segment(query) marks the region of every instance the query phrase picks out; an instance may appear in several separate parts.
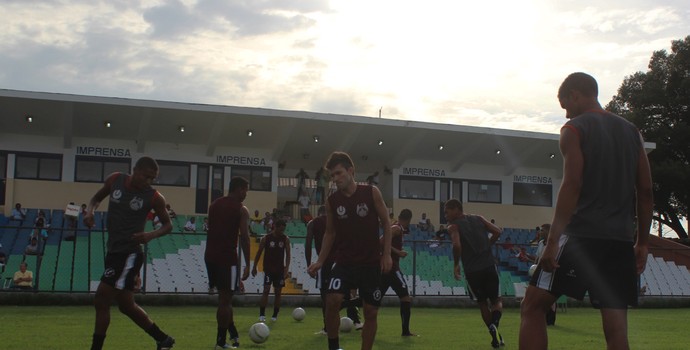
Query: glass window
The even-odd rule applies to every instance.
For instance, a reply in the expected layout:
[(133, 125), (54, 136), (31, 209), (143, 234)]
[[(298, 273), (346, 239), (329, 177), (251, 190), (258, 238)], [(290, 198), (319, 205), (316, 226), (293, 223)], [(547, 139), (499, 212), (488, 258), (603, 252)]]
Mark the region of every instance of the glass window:
[(425, 178), (400, 177), (400, 185), (399, 198), (416, 199), (420, 199), (435, 200), (435, 179)]
[(5, 179), (7, 175), (7, 155), (5, 154), (0, 154), (0, 179)]
[(468, 181), (468, 202), (480, 202), (497, 203), (501, 203), (501, 182), (495, 181)]
[(552, 196), (553, 186), (550, 184), (515, 183), (514, 183), (513, 188), (513, 204), (518, 205), (544, 206), (548, 207), (552, 207)]
[(103, 182), (111, 173), (119, 172), (127, 174), (130, 173), (131, 159), (127, 158), (113, 158), (93, 157), (77, 156), (75, 160), (75, 181), (80, 182)]
[(156, 184), (161, 185), (181, 186), (188, 187), (190, 186), (190, 173), (191, 169), (190, 164), (186, 163), (171, 162), (165, 161), (157, 161), (159, 166), (159, 173)]
[(48, 154), (16, 154), (15, 171), (15, 177), (19, 179), (57, 180), (61, 180), (62, 166), (62, 155)]
[(271, 168), (252, 168), (232, 167), (232, 177), (241, 176), (247, 179), (250, 183), (250, 190), (257, 191), (271, 191), (272, 172)]

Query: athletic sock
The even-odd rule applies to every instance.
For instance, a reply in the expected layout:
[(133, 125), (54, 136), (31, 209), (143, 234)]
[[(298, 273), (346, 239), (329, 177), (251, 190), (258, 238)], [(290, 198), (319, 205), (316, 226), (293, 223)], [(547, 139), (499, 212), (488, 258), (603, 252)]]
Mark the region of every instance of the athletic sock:
[(328, 341), (329, 350), (336, 350), (340, 349), (339, 342), (339, 338), (332, 338), (334, 339), (329, 338)]
[(265, 307), (260, 307), (260, 316), (265, 316)]
[(273, 313), (272, 317), (275, 318), (277, 318), (280, 308), (281, 307), (274, 307)]
[(226, 338), (225, 333), (227, 332), (227, 328), (223, 328), (219, 327), (217, 329), (217, 337), (216, 344), (222, 346), (224, 346), (226, 343)]
[(411, 313), (411, 302), (401, 302), (400, 307), (400, 313), (402, 321), (402, 334), (409, 334), (410, 332), (409, 325)]
[(493, 312), (492, 310), (492, 322), (497, 328), (499, 327), (499, 323), (502, 316), (502, 312), (498, 310), (494, 310)]
[(234, 323), (235, 322), (231, 322), (228, 329), (229, 335), (231, 339), (238, 339), (239, 337), (239, 335), (236, 327)]
[(93, 334), (93, 338), (92, 343), (91, 350), (101, 350), (103, 346), (106, 335), (97, 334)]
[(147, 333), (157, 341), (159, 342), (164, 340), (167, 339), (168, 335), (161, 331), (158, 326), (154, 323), (149, 327), (149, 328), (145, 330), (146, 332)]

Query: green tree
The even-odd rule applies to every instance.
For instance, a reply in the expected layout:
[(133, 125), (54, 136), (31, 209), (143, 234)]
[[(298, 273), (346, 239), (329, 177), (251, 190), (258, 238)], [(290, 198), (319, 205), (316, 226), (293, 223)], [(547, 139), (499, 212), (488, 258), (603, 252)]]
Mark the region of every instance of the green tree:
[(688, 217), (688, 211), (690, 200), (690, 35), (684, 39), (672, 41), (671, 54), (665, 50), (655, 51), (652, 55), (647, 72), (638, 72), (626, 78), (611, 102), (607, 105), (607, 109), (624, 117), (632, 122), (638, 127), (646, 141), (656, 142), (656, 149), (649, 156), (654, 184), (655, 220), (673, 229), (681, 239), (688, 238), (688, 234), (682, 225), (681, 219)]

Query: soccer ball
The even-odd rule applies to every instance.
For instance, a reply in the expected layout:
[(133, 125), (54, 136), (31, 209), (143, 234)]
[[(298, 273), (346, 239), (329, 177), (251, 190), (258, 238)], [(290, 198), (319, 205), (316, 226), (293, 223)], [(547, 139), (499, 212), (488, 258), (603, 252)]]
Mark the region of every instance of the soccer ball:
[(295, 308), (292, 313), (292, 317), (297, 321), (301, 321), (305, 319), (306, 313), (304, 309), (300, 307), (296, 308)]
[(531, 265), (528, 271), (528, 275), (531, 277), (532, 277), (537, 267), (537, 266), (538, 265), (534, 264), (532, 265)]
[(253, 342), (258, 344), (263, 343), (269, 338), (270, 330), (266, 324), (260, 322), (252, 325), (249, 330), (249, 337)]
[(342, 317), (340, 320), (340, 326), (339, 328), (340, 332), (348, 333), (349, 332), (353, 329), (354, 324), (352, 320), (348, 317)]

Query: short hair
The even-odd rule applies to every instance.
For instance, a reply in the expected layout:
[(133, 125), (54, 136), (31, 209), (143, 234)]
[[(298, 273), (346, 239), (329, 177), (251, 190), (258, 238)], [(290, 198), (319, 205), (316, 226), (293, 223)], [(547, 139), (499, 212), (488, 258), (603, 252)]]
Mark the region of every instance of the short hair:
[(157, 171), (159, 170), (159, 167), (156, 161), (152, 158), (147, 156), (142, 156), (135, 164), (135, 169), (143, 170), (146, 169)]
[(551, 224), (546, 223), (540, 226), (542, 227), (540, 228), (550, 230), (551, 226)]
[(445, 207), (452, 209), (458, 209), (461, 211), (463, 211), (463, 206), (461, 202), (457, 199), (450, 199), (445, 203)]
[(588, 74), (580, 72), (576, 72), (569, 75), (563, 82), (560, 87), (558, 91), (558, 97), (561, 98), (565, 97), (572, 91), (577, 91), (585, 96), (590, 97), (598, 97), (598, 85), (594, 77)]
[(401, 220), (411, 220), (412, 216), (412, 213), (410, 209), (402, 209), (398, 217)]
[(28, 263), (24, 261), (22, 261), (19, 266), (22, 267), (20, 266), (24, 266), (28, 268)]
[(237, 190), (238, 189), (240, 189), (248, 187), (249, 183), (247, 179), (243, 177), (239, 176), (234, 176), (236, 177), (232, 177), (230, 182), (229, 185), (228, 191), (231, 193)]
[(346, 170), (355, 166), (350, 156), (346, 152), (334, 151), (329, 157), (327, 161), (325, 166), (328, 170), (332, 170), (334, 168), (338, 165), (342, 165)]
[(278, 219), (276, 220), (274, 225), (277, 227), (278, 226), (286, 226), (286, 221), (283, 219)]

